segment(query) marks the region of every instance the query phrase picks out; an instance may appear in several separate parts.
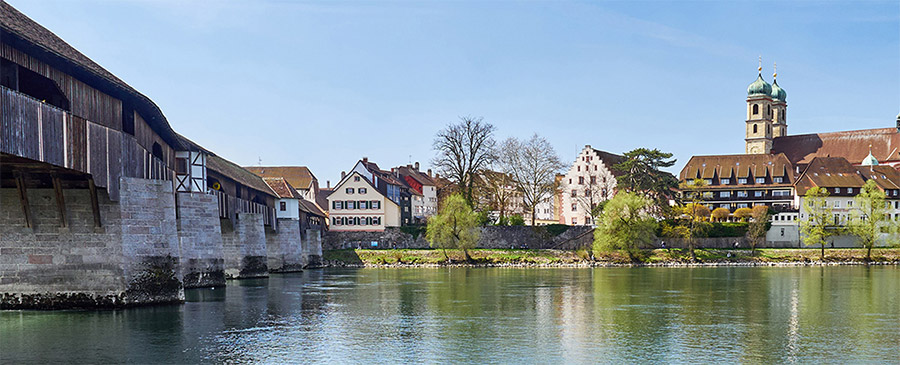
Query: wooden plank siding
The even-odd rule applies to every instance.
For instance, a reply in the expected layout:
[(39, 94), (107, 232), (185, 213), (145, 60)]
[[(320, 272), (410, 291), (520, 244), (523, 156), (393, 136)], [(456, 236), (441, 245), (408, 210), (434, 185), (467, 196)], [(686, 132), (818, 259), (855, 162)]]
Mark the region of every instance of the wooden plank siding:
[(91, 174), (96, 186), (106, 188), (112, 201), (118, 199), (118, 179), (122, 176), (148, 179), (173, 180), (174, 172), (165, 162), (155, 157), (133, 137), (120, 131), (84, 119), (19, 92), (0, 86), (0, 152)]
[(118, 130), (122, 130), (122, 102), (115, 98), (98, 90), (63, 72), (52, 67), (41, 61), (6, 44), (1, 44), (0, 51), (1, 56), (54, 81), (70, 102), (70, 108), (69, 112), (98, 124)]
[[(69, 101), (69, 110), (64, 110), (12, 89), (0, 86), (0, 152), (91, 174), (96, 186), (106, 188), (112, 200), (118, 200), (119, 177), (172, 180), (174, 176), (174, 150), (145, 120), (137, 111), (129, 110), (134, 113), (134, 135), (123, 132), (123, 102), (48, 64), (5, 43), (0, 43), (0, 56), (53, 81)], [(159, 144), (163, 153), (161, 160), (153, 156), (151, 152), (155, 143)]]

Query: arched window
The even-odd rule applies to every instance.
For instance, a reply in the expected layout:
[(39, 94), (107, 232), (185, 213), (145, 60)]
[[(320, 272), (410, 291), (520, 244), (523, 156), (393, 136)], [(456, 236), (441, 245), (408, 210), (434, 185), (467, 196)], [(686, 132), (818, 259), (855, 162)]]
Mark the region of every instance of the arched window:
[(758, 125), (756, 124), (754, 124), (753, 127), (753, 132), (754, 134), (757, 133), (758, 129), (757, 130)]
[(771, 111), (770, 106), (767, 106), (766, 111), (767, 109), (767, 116), (768, 114), (771, 118)]
[(771, 126), (769, 125), (767, 125), (767, 133), (770, 134), (771, 134)]
[(757, 115), (759, 113), (758, 104), (754, 104), (753, 107), (753, 112), (751, 112), (755, 115)]

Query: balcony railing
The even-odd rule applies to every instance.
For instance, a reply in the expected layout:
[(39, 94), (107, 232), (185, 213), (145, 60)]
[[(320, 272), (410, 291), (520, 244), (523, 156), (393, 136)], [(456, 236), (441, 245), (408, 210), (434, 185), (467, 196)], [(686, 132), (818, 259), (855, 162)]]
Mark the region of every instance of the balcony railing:
[(235, 219), (237, 213), (252, 213), (262, 215), (264, 225), (274, 227), (276, 218), (275, 209), (266, 205), (243, 199), (230, 196), (220, 190), (208, 189), (208, 194), (217, 196), (219, 217), (223, 219)]

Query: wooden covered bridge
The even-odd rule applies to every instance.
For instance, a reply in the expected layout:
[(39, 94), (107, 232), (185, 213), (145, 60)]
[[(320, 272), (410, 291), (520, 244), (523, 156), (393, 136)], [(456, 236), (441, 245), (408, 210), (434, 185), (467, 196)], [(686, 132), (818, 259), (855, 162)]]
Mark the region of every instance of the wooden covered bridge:
[(175, 133), (160, 109), (151, 100), (6, 3), (0, 0), (0, 308), (46, 308), (130, 305), (183, 300), (183, 286), (223, 285), (226, 277), (266, 276), (268, 266), (298, 259), (267, 250), (266, 241), (278, 234), (274, 194), (260, 178)]

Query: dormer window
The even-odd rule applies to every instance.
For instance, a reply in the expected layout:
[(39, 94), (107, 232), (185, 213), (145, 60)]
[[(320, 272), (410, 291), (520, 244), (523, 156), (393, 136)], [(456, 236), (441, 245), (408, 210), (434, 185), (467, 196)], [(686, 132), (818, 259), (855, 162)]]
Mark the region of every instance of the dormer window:
[(720, 184), (725, 185), (731, 184), (730, 183), (730, 178), (721, 178), (720, 180)]
[(758, 184), (765, 184), (765, 182), (766, 182), (764, 177), (758, 177), (755, 179), (755, 183)]
[(748, 179), (746, 178), (738, 178), (738, 183), (741, 184), (746, 184), (748, 183)]
[(783, 177), (774, 177), (773, 180), (774, 183), (783, 183)]
[(835, 188), (834, 189), (834, 193), (839, 194), (837, 193), (841, 193), (841, 188), (837, 187)]
[(707, 185), (711, 185), (712, 183), (712, 179), (704, 179), (704, 180)]

